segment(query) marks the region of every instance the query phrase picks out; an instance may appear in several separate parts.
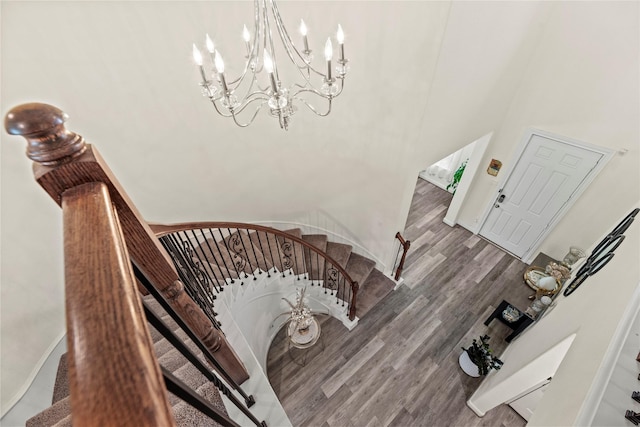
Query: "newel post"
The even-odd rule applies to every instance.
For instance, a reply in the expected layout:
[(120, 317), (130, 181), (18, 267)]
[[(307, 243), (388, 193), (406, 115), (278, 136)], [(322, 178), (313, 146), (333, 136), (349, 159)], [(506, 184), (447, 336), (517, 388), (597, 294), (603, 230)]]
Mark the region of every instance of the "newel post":
[(96, 149), (85, 142), (81, 136), (67, 130), (64, 125), (67, 117), (63, 111), (51, 105), (39, 103), (28, 103), (13, 108), (5, 117), (5, 128), (9, 134), (23, 136), (27, 141), (27, 156), (34, 161), (33, 168), (35, 179), (60, 206), (63, 191), (90, 182), (101, 182), (106, 184), (120, 221), (129, 253), (140, 269), (158, 289), (212, 353), (218, 362), (237, 383), (241, 384), (249, 378), (248, 372), (221, 332), (215, 328), (197, 304), (187, 295), (169, 256)]

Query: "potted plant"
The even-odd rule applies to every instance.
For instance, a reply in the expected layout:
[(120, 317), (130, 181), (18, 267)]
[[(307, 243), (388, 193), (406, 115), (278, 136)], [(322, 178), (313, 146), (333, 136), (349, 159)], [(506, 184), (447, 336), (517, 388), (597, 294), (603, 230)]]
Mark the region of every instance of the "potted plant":
[(503, 363), (501, 360), (493, 355), (488, 343), (490, 337), (486, 334), (479, 337), (479, 341), (474, 339), (471, 346), (467, 348), (461, 347), (464, 351), (460, 356), (459, 361), (460, 365), (464, 372), (473, 377), (478, 377), (481, 375), (485, 375), (492, 369), (498, 370), (502, 367)]

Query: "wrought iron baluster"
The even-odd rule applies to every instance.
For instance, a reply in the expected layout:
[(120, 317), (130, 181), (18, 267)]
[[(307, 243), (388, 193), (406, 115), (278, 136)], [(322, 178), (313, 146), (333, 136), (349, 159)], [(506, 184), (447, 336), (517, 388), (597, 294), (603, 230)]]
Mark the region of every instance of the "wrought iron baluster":
[[(221, 259), (224, 266), (227, 271), (227, 274), (230, 279), (230, 283), (234, 285), (235, 281), (232, 274), (228, 267), (222, 252), (219, 247), (213, 230), (209, 227), (209, 232), (211, 236), (211, 239), (216, 247)], [(205, 241), (213, 258), (217, 260), (217, 258), (209, 243), (209, 239), (206, 239)]]
[(283, 266), (282, 277), (285, 277), (285, 270), (292, 270), (291, 259), (291, 253), (290, 255), (291, 243), (287, 238), (283, 236), (282, 239), (282, 244), (280, 245), (282, 253), (283, 262)]
[(297, 242), (293, 241), (292, 242), (292, 247), (294, 258), (294, 265), (293, 270), (296, 276), (297, 276), (297, 280), (300, 280), (301, 271), (297, 271), (300, 264), (298, 264), (296, 245)]
[(143, 285), (162, 307), (202, 352), (207, 359), (215, 368), (228, 384), (241, 395), (249, 407), (255, 403), (255, 399), (251, 396), (247, 395), (244, 391), (222, 367), (203, 343), (191, 330), (184, 321), (151, 283), (146, 276), (133, 261), (132, 266), (137, 280)]
[[(258, 274), (262, 274), (262, 269), (260, 266), (257, 254), (256, 253), (255, 246), (249, 237), (249, 233), (248, 229), (242, 229), (246, 234), (247, 235), (248, 243), (250, 246), (252, 250), (256, 264), (256, 267), (258, 271)], [(258, 280), (255, 274), (254, 275), (254, 280)]]
[[(213, 282), (207, 271), (205, 269), (205, 263), (208, 264), (208, 260), (203, 261), (200, 256), (199, 252), (188, 237), (184, 235), (183, 245), (195, 269), (198, 274), (198, 278), (203, 280), (206, 284), (206, 282), (212, 283)], [(200, 241), (192, 230), (192, 234), (196, 242)], [(194, 260), (194, 257), (197, 258), (197, 261)]]
[[(161, 320), (157, 314), (150, 309), (147, 302), (143, 300), (145, 314), (150, 324), (159, 332), (191, 363), (210, 381), (216, 386), (220, 392), (224, 395), (239, 409), (257, 425), (262, 425), (222, 381), (207, 367), (203, 363), (166, 324)], [(194, 402), (191, 388), (185, 384), (175, 383), (178, 387), (178, 394), (171, 389), (168, 390), (174, 394), (218, 422), (221, 422), (215, 417), (211, 416), (209, 412), (202, 409), (198, 406), (203, 402)], [(234, 425), (238, 425), (229, 420), (222, 414), (218, 414), (209, 402), (203, 401), (207, 406), (209, 410), (214, 410), (217, 415), (222, 415), (224, 422), (230, 421)], [(251, 406), (256, 402), (250, 398)], [(201, 398), (196, 392), (196, 396)], [(163, 367), (163, 374), (165, 372)]]
[[(220, 280), (213, 269), (211, 269), (212, 274), (215, 280), (212, 281), (213, 289), (217, 292), (221, 292), (223, 289), (222, 285), (224, 282), (224, 277)], [(179, 233), (173, 233), (168, 235), (171, 239), (172, 237), (174, 246), (178, 247), (181, 252), (185, 252), (180, 244), (183, 238)], [(190, 257), (187, 259), (187, 263), (191, 266)], [(203, 250), (203, 254), (208, 262), (209, 260)], [(217, 260), (215, 258), (211, 261), (217, 264)], [(211, 266), (210, 262), (209, 262), (207, 263)], [(202, 249), (202, 246), (199, 247)]]
[(241, 426), (233, 421), (224, 414), (220, 412), (187, 385), (176, 377), (162, 365), (161, 367), (162, 374), (165, 382), (165, 386), (168, 391), (181, 399), (188, 404), (204, 414), (219, 424), (226, 427), (239, 427)]
[[(251, 265), (248, 256), (244, 257), (240, 255), (240, 253), (235, 249), (236, 243), (233, 248), (228, 248), (232, 258), (235, 254), (240, 260), (239, 266), (240, 264), (243, 272), (244, 272), (245, 278), (248, 278), (248, 275), (246, 271), (246, 265), (247, 263), (251, 269)], [(228, 241), (230, 244), (236, 235), (238, 238), (245, 254), (247, 254), (246, 249), (243, 242), (241, 236), (237, 232), (236, 228), (236, 234), (233, 234), (229, 228), (227, 228), (229, 235)], [(238, 268), (238, 264), (236, 264), (236, 269)], [(233, 257), (232, 260), (233, 263)]]
[(178, 274), (182, 281), (188, 294), (200, 307), (211, 321), (216, 328), (220, 329), (221, 323), (216, 319), (217, 314), (214, 309), (213, 300), (217, 297), (211, 293), (211, 303), (205, 302), (201, 296), (202, 289), (199, 289), (193, 286), (199, 282), (193, 271), (193, 267), (184, 250), (179, 244), (178, 238), (173, 235), (166, 235), (167, 239), (165, 243), (169, 253), (175, 256), (174, 262), (178, 261), (177, 266)]

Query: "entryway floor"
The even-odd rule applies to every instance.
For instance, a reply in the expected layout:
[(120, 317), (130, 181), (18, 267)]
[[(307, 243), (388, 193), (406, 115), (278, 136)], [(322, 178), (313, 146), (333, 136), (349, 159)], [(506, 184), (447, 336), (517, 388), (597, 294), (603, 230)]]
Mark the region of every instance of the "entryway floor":
[[(508, 344), (503, 339), (512, 332), (507, 326), (495, 321), (488, 328), (482, 324), (503, 298), (524, 309), (530, 302), (527, 298), (532, 292), (522, 281), (525, 264), (458, 226), (452, 228), (442, 222), (451, 197), (449, 193), (419, 178), (404, 236), (412, 242), (403, 276), (406, 283), (390, 294), (361, 319), (357, 327), (351, 333), (337, 320), (327, 317), (321, 319), (325, 349), (310, 350), (305, 366), (296, 365), (288, 354), (283, 330), (276, 336), (268, 356), (268, 374), (270, 381), (293, 425), (342, 427), (353, 426), (525, 426), (525, 421), (507, 405), (501, 405), (479, 419), (466, 405), (466, 401), (477, 388), (483, 379), (469, 377), (459, 368), (457, 360), (463, 345), (468, 346), (473, 338), (485, 333), (492, 337), (490, 342), (496, 354), (500, 354)], [(526, 339), (526, 333), (516, 339)]]

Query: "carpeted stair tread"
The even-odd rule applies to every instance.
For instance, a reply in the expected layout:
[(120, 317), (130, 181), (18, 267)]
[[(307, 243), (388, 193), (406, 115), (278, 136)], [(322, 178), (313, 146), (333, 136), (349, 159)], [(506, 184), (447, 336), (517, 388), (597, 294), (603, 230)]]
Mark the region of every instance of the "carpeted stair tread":
[[(203, 425), (215, 427), (220, 425), (202, 414), (202, 413), (188, 404), (182, 401), (181, 401), (173, 407), (174, 415), (177, 425), (186, 427), (197, 426), (203, 426)], [(206, 400), (213, 403), (216, 408), (225, 408), (219, 393), (213, 384), (209, 382), (196, 389), (197, 393), (201, 395)], [(223, 411), (226, 415), (226, 410)]]
[[(315, 252), (307, 248), (304, 249), (306, 270), (309, 274), (309, 279), (314, 280), (322, 280), (324, 277), (324, 270), (325, 260)], [(306, 242), (324, 252), (326, 251), (327, 243), (328, 240), (326, 235), (322, 234), (308, 234), (302, 235), (302, 239)]]
[[(206, 377), (193, 365), (191, 363), (187, 363), (176, 370), (173, 374), (179, 379), (193, 389), (196, 390), (208, 381)], [(169, 402), (171, 406), (174, 406), (181, 403), (183, 401), (178, 397), (169, 392)]]
[[(289, 262), (285, 264), (291, 267), (296, 275), (302, 274), (306, 272), (304, 253), (303, 246), (293, 241), (282, 236), (277, 236), (278, 240), (280, 244), (283, 255), (288, 258)], [(302, 232), (300, 228), (295, 228), (293, 229), (285, 230), (284, 232), (298, 238), (302, 238)]]
[(206, 377), (201, 373), (199, 369), (192, 364), (191, 363), (187, 363), (176, 370), (173, 374), (179, 379), (193, 389), (196, 390), (208, 381)]
[(71, 427), (73, 426), (71, 414), (69, 414), (61, 420), (54, 424), (53, 427)]
[[(340, 267), (345, 268), (346, 266), (352, 250), (352, 245), (330, 242), (328, 242), (326, 248), (326, 252), (328, 256), (335, 260)], [(329, 263), (327, 261), (325, 268), (323, 287), (333, 290), (338, 290), (340, 296), (344, 292), (339, 290), (340, 287), (343, 283), (339, 270)]]
[(68, 395), (43, 411), (27, 420), (25, 426), (30, 427), (51, 426), (62, 420), (69, 415), (71, 411), (70, 398)]
[(174, 348), (172, 344), (167, 340), (167, 339), (163, 338), (162, 339), (157, 341), (154, 345), (155, 353), (157, 358), (161, 357), (169, 351)]
[(366, 289), (366, 291), (358, 293), (356, 309), (356, 316), (361, 318), (392, 291), (395, 287), (397, 283), (377, 269), (373, 269), (370, 273), (360, 289)]
[(256, 247), (258, 247), (267, 260), (278, 270), (281, 272), (291, 267), (287, 267), (288, 260), (283, 254), (278, 240), (274, 234), (267, 233), (260, 231), (254, 231), (249, 234), (249, 237)]
[(346, 268), (348, 261), (352, 251), (352, 246), (350, 245), (332, 242), (327, 242), (326, 251), (327, 255), (331, 258), (335, 260), (342, 268)]
[(252, 240), (245, 231), (239, 230), (226, 237), (224, 241), (227, 247), (231, 252), (236, 254), (246, 260), (249, 265), (250, 274), (256, 271), (258, 268), (263, 271), (267, 271), (273, 267), (273, 265), (263, 254), (259, 247), (253, 244)]
[(173, 349), (158, 358), (158, 362), (168, 370), (171, 372), (173, 372), (188, 362), (177, 349)]
[(54, 404), (68, 396), (69, 396), (69, 384), (67, 372), (68, 372), (67, 357), (67, 353), (64, 353), (60, 358), (56, 375), (52, 399), (52, 404)]
[(364, 288), (363, 284), (368, 276), (374, 268), (376, 263), (372, 260), (356, 253), (352, 252), (349, 258), (349, 260), (345, 269), (351, 278), (359, 284), (361, 292)]
[(201, 243), (196, 249), (193, 259), (194, 263), (197, 259), (202, 266), (206, 260), (211, 266), (204, 265), (205, 269), (209, 274), (214, 276), (219, 282), (223, 278), (218, 276), (220, 271), (224, 277), (238, 278), (241, 273), (245, 272), (249, 273), (252, 271), (245, 271), (245, 269), (250, 270), (247, 261), (243, 258), (234, 253), (230, 253), (223, 242), (216, 242), (213, 238), (209, 237), (205, 242)]

